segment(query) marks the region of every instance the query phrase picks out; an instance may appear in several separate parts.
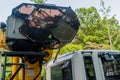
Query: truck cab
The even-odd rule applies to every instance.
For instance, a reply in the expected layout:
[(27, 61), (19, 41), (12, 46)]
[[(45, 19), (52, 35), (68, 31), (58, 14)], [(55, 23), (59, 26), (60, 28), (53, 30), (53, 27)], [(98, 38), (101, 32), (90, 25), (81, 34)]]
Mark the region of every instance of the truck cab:
[(77, 51), (71, 52), (62, 56), (57, 58), (55, 61), (56, 62), (50, 61), (48, 64), (46, 68), (46, 80), (57, 80), (55, 79), (60, 80), (120, 80), (120, 51), (110, 50), (81, 50)]

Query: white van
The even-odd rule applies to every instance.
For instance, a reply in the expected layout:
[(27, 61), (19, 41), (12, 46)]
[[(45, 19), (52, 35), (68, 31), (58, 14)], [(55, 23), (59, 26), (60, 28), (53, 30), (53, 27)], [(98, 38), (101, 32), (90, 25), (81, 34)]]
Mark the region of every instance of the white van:
[(66, 54), (56, 59), (56, 60), (53, 64), (53, 61), (50, 61), (47, 66), (46, 71), (47, 71), (46, 76), (46, 80), (120, 80), (120, 51), (108, 50), (79, 50), (81, 51), (77, 51)]

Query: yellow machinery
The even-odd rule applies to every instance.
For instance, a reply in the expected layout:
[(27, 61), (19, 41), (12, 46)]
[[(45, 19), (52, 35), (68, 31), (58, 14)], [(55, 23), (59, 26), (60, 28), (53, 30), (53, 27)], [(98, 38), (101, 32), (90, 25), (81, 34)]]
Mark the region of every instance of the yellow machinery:
[[(31, 64), (27, 61), (27, 62), (24, 63), (28, 66), (27, 67), (25, 71), (25, 76), (26, 74), (25, 79), (26, 80), (41, 80), (41, 76), (40, 75), (36, 77), (38, 78), (36, 79), (34, 79), (34, 76), (39, 74), (39, 72), (41, 68), (40, 69), (40, 65), (39, 61), (35, 62), (37, 63)], [(3, 51), (8, 49), (6, 43), (6, 29), (4, 29), (4, 32), (2, 28), (0, 28), (0, 49), (4, 50)], [(8, 75), (10, 76), (6, 76), (8, 77), (1, 80), (7, 79), (8, 80), (12, 80), (11, 78), (12, 74), (16, 73), (17, 69), (18, 71), (19, 66), (17, 65), (12, 65), (12, 72)], [(23, 72), (22, 68), (19, 72), (19, 73), (16, 74), (13, 80), (20, 80), (24, 80), (22, 74), (23, 76)], [(44, 56), (44, 60), (48, 60), (51, 59), (53, 51), (54, 50), (45, 50), (42, 52), (48, 52), (49, 54), (49, 56), (45, 57)], [(16, 64), (14, 63), (18, 64), (16, 63), (21, 63), (21, 59), (18, 57), (12, 57), (12, 63)], [(8, 53), (9, 55), (9, 52)]]
[(0, 27), (0, 48), (6, 48), (4, 49), (8, 48), (6, 46), (5, 40), (6, 42), (6, 35), (5, 31), (3, 31)]
[[(79, 22), (75, 14), (70, 7), (63, 7), (52, 5), (44, 4), (38, 5), (40, 4), (34, 4), (24, 3), (19, 5), (12, 10), (12, 12), (11, 16), (8, 17), (6, 27), (2, 25), (1, 24), (0, 31), (0, 47), (2, 48), (9, 49), (9, 52), (3, 52), (3, 54), (2, 54), (4, 57), (5, 58), (3, 66), (3, 73), (2, 80), (6, 80), (4, 79), (11, 80), (42, 80), (41, 73), (43, 63), (46, 62), (52, 58), (54, 48), (55, 49), (59, 49), (72, 40), (77, 32), (79, 27)], [(8, 66), (12, 66), (12, 71), (6, 79), (6, 67)], [(12, 57), (12, 63), (7, 63), (7, 57)]]

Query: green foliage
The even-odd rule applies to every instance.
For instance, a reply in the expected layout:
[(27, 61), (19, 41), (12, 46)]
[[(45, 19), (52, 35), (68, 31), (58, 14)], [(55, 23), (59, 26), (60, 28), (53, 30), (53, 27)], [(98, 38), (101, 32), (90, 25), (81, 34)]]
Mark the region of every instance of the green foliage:
[(104, 35), (100, 34), (103, 32), (99, 31), (104, 29), (101, 27), (100, 28), (101, 22), (101, 18), (99, 14), (96, 9), (97, 8), (92, 7), (87, 9), (85, 8), (81, 8), (76, 10), (76, 15), (77, 13), (80, 23), (81, 23), (80, 28), (77, 34), (77, 36), (76, 36), (74, 41), (80, 42), (76, 44), (83, 44), (83, 46), (86, 46), (86, 43), (89, 42), (93, 42), (99, 44), (103, 43), (102, 42), (102, 38), (99, 38), (99, 37)]
[(41, 80), (46, 80), (46, 73), (45, 69), (43, 69), (41, 74), (43, 77), (43, 79)]
[(108, 47), (108, 45), (104, 44), (99, 44), (91, 42), (87, 42), (85, 46), (84, 45), (84, 49), (90, 49), (88, 50), (95, 49), (102, 50), (103, 49), (107, 49)]
[(80, 8), (75, 10), (77, 11), (75, 11), (78, 17), (81, 24), (78, 32), (75, 38), (72, 43), (76, 44), (80, 44), (83, 45), (83, 49), (111, 49), (110, 40), (112, 44), (112, 49), (119, 49), (118, 45), (120, 40), (120, 35), (119, 37), (120, 29), (120, 25), (118, 24), (118, 20), (116, 20), (114, 16), (108, 19), (107, 17), (106, 17), (109, 11), (106, 12), (106, 16), (102, 19), (96, 9), (97, 8), (92, 7), (90, 8)]
[(81, 44), (73, 44), (71, 43), (67, 45), (62, 48), (60, 54), (65, 54), (63, 53), (71, 52), (76, 50), (80, 50), (84, 48), (83, 47)]
[(34, 2), (38, 4), (40, 4), (44, 3), (44, 0), (32, 0), (30, 1)]

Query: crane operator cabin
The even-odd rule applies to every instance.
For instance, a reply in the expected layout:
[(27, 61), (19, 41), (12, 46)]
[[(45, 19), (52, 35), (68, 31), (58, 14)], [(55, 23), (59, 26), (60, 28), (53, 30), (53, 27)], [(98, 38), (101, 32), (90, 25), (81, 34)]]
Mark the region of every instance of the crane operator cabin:
[(61, 46), (65, 45), (65, 44), (70, 42), (74, 37), (76, 33), (77, 32), (79, 27), (79, 23), (77, 18), (75, 14), (71, 8), (69, 7), (62, 7), (53, 5), (41, 4), (43, 5), (33, 4), (23, 3), (12, 10), (12, 12), (11, 16), (8, 17), (7, 24), (7, 45), (9, 46), (10, 50), (15, 51), (41, 51), (41, 49), (51, 49), (58, 48)]

